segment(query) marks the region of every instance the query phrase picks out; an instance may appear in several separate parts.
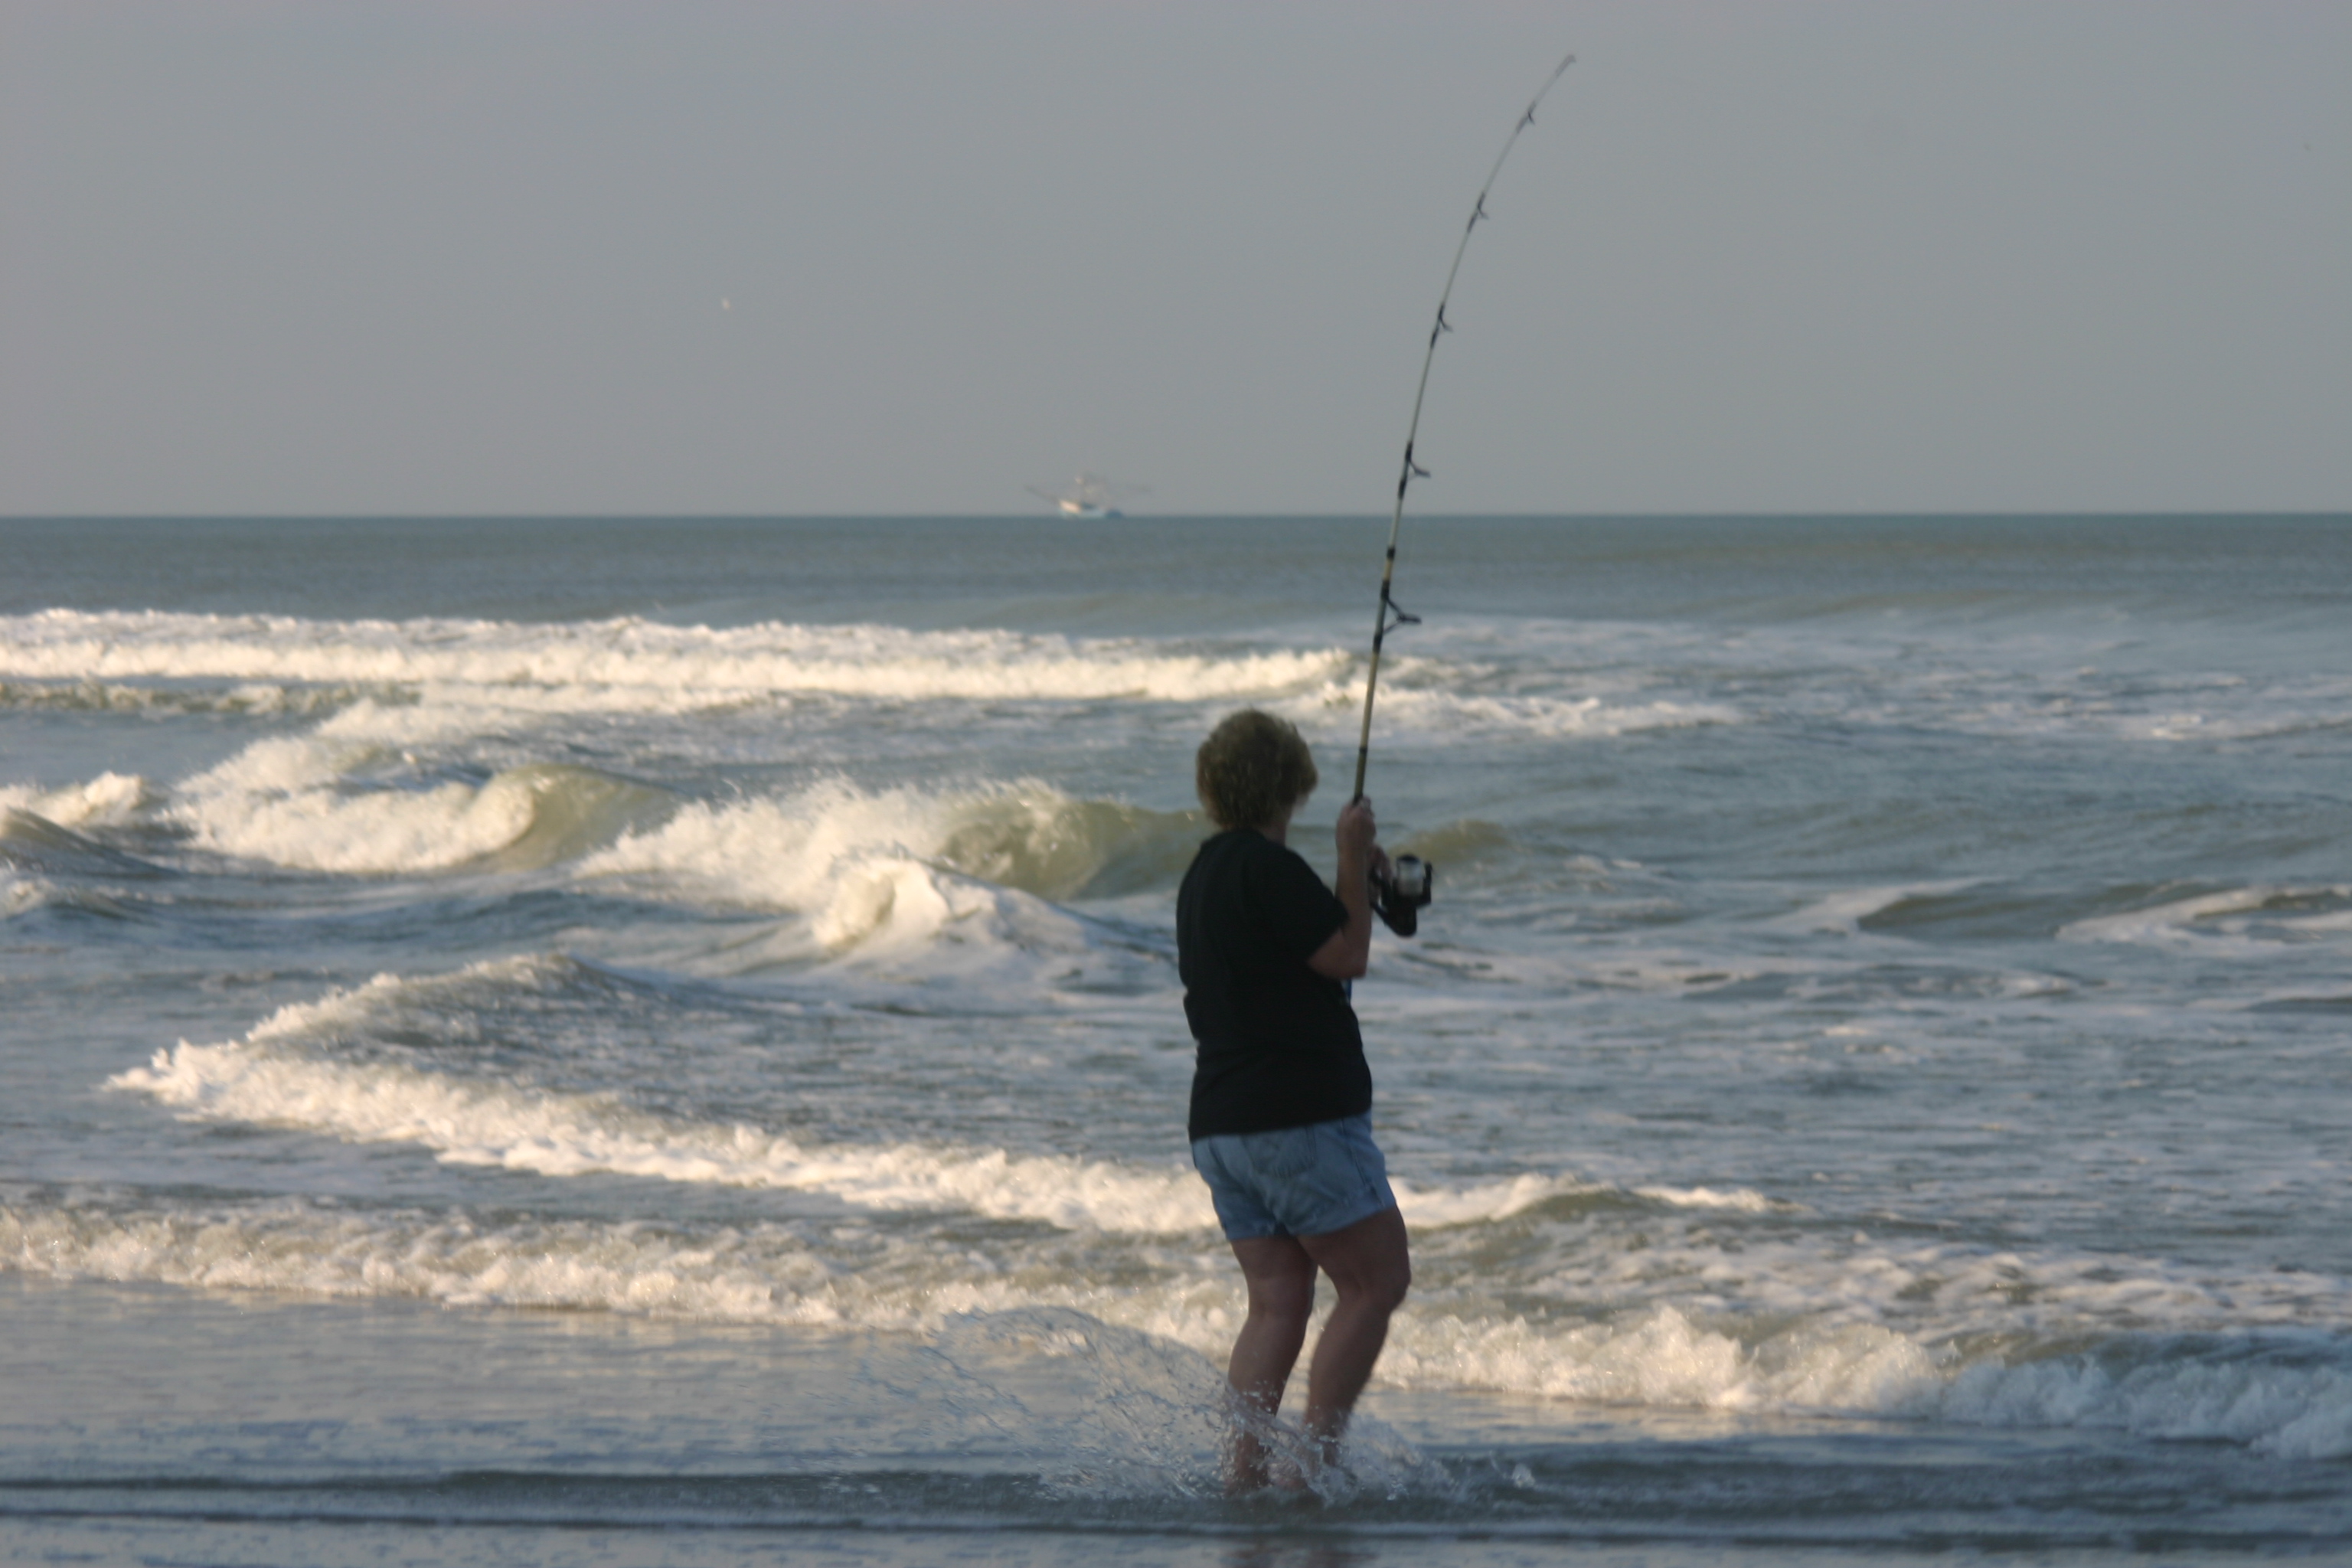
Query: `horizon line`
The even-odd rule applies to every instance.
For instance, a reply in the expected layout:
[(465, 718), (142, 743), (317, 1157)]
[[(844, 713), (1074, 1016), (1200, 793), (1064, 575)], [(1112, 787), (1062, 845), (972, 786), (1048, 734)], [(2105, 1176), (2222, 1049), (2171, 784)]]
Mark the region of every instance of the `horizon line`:
[[(1080, 518), (1043, 511), (309, 511), (300, 510), (94, 511), (0, 512), (0, 524), (39, 522), (218, 521), (367, 521), (383, 522), (581, 521), (584, 522), (1045, 521), (1087, 524), (1168, 521), (1381, 521), (1388, 514), (1372, 510), (1145, 512), (1106, 518)], [(2352, 505), (2342, 508), (1983, 510), (1956, 509), (1707, 510), (1633, 510), (1576, 511), (1430, 511), (1407, 514), (1427, 521), (1833, 521), (2186, 520), (2210, 519), (2352, 520)]]

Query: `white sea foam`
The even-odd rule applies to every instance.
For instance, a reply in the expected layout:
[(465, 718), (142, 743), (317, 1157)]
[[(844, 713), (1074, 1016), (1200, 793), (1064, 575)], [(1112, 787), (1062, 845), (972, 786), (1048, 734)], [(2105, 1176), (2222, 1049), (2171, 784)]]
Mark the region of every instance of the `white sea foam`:
[(635, 619), (547, 624), (439, 619), (321, 621), (283, 616), (55, 611), (0, 618), (0, 671), (41, 679), (202, 679), (356, 684), (438, 682), (474, 688), (612, 688), (642, 692), (655, 708), (698, 708), (779, 692), (821, 692), (887, 699), (1221, 700), (1296, 690), (1328, 679), (1353, 656), (1339, 649), (1204, 652), (1133, 639), (1091, 639), (989, 630), (921, 632), (880, 626), (675, 626)]
[(298, 868), (350, 874), (404, 873), (446, 869), (488, 855), (520, 839), (533, 821), (539, 782), (520, 771), (498, 775), (479, 787), (453, 780), (424, 790), (338, 788), (333, 765), (350, 756), (313, 739), (265, 741), (185, 786), (173, 815), (189, 827), (194, 843), (224, 853)]
[[(535, 762), (504, 767), (481, 783), (431, 773), (425, 761), (436, 748), (479, 752), (478, 737), (503, 721), (463, 703), (391, 705), (362, 700), (303, 735), (266, 737), (177, 786), (164, 813), (204, 848), (299, 869), (361, 875), (431, 873), (477, 864), (535, 836), (551, 840), (530, 864), (546, 865), (566, 849), (583, 879), (625, 879), (642, 890), (738, 907), (807, 914), (816, 947), (828, 952), (895, 935), (918, 942), (998, 912), (998, 924), (1053, 925), (1034, 902), (1013, 911), (983, 880), (1058, 896), (1077, 889), (1129, 840), (1190, 828), (1189, 819), (1141, 812), (1110, 802), (1084, 802), (1034, 781), (864, 791), (835, 778), (781, 796), (674, 806), (658, 792), (577, 767)], [(82, 799), (116, 785), (122, 803), (150, 800), (140, 782), (109, 777), (79, 792), (24, 800), (87, 815)], [(550, 835), (554, 817), (570, 830)]]
[(2221, 915), (2240, 913), (2258, 909), (2273, 895), (2270, 889), (2242, 889), (2186, 899), (2113, 915), (2084, 919), (2062, 926), (2057, 933), (2062, 940), (2097, 942), (2176, 943), (2193, 933), (2196, 922)]
[[(184, 1043), (108, 1080), (110, 1088), (140, 1090), (196, 1119), (299, 1126), (354, 1142), (401, 1142), (425, 1146), (447, 1163), (568, 1176), (602, 1173), (686, 1183), (784, 1189), (825, 1194), (859, 1206), (886, 1210), (949, 1210), (1059, 1226), (1140, 1232), (1181, 1232), (1213, 1223), (1204, 1192), (1189, 1173), (1144, 1169), (1046, 1155), (915, 1145), (810, 1145), (752, 1126), (683, 1123), (631, 1110), (614, 1096), (554, 1094), (498, 1081), (468, 1080), (392, 1064), (344, 1065), (277, 1054), (249, 1042), (202, 1047)], [(254, 1032), (259, 1040), (316, 1026), (311, 1010), (289, 1009)]]
[(2250, 956), (2286, 942), (2323, 939), (2352, 928), (2352, 885), (2311, 888), (2249, 887), (2172, 900), (2158, 905), (2069, 922), (2056, 933), (2063, 940), (2233, 952)]
[(1633, 1189), (1638, 1195), (1678, 1208), (1719, 1209), (1747, 1213), (1764, 1213), (1777, 1208), (1785, 1209), (1794, 1205), (1778, 1203), (1760, 1193), (1742, 1188), (1718, 1190), (1706, 1187), (1682, 1188), (1645, 1185)]
[(1803, 931), (1830, 931), (1861, 935), (1861, 921), (1912, 899), (1950, 893), (1974, 885), (1974, 879), (1961, 879), (1846, 889), (1820, 899), (1772, 922), (1782, 928)]
[(2339, 1363), (2252, 1355), (2244, 1343), (2179, 1346), (2146, 1343), (2126, 1364), (2051, 1343), (2013, 1345), (2009, 1353), (1967, 1355), (1949, 1341), (1931, 1342), (1876, 1324), (1810, 1321), (1752, 1337), (1702, 1325), (1678, 1308), (1664, 1306), (1597, 1323), (1567, 1327), (1417, 1317), (1392, 1339), (1380, 1367), (1386, 1383), (1429, 1388), (1485, 1387), (1609, 1405), (1933, 1418), (1970, 1425), (2047, 1428), (2113, 1428), (2148, 1437), (2237, 1442), (2283, 1458), (2321, 1459), (2352, 1455), (2352, 1369)]
[(2199, 1357), (2148, 1358), (2119, 1364), (2073, 1354), (2018, 1364), (1981, 1364), (1960, 1369), (1948, 1385), (1923, 1391), (1910, 1402), (1922, 1413), (1971, 1424), (2001, 1426), (2111, 1428), (2156, 1438), (2233, 1441), (2286, 1459), (2324, 1460), (2352, 1457), (2352, 1369), (2251, 1352), (2252, 1346), (2223, 1344)]
[(922, 898), (934, 920), (946, 914), (945, 897), (934, 885), (918, 891), (925, 859), (937, 854), (953, 826), (960, 805), (977, 804), (986, 795), (956, 797), (908, 789), (867, 792), (831, 780), (787, 798), (686, 805), (657, 827), (629, 834), (579, 864), (579, 877), (647, 879), (719, 902), (765, 910), (816, 911), (813, 925), (818, 940), (829, 948), (845, 945), (875, 930), (896, 911), (901, 889)]
[[(192, 1119), (299, 1127), (351, 1142), (415, 1143), (451, 1164), (495, 1167), (560, 1177), (604, 1173), (674, 1182), (805, 1191), (870, 1209), (965, 1212), (1073, 1228), (1146, 1235), (1193, 1231), (1214, 1224), (1204, 1189), (1190, 1170), (930, 1144), (812, 1144), (750, 1125), (688, 1121), (634, 1110), (618, 1095), (562, 1093), (503, 1079), (459, 1077), (400, 1062), (334, 1060), (340, 1043), (402, 1024), (416, 1005), (478, 1005), (484, 994), (543, 988), (571, 968), (563, 960), (524, 958), (486, 962), (446, 975), (412, 979), (386, 973), (359, 987), (279, 1008), (237, 1041), (205, 1046), (184, 1042), (108, 1080), (110, 1088), (144, 1092)], [(1395, 1184), (1403, 1216), (1416, 1228), (1475, 1225), (1508, 1217), (1562, 1194), (1603, 1191), (1571, 1176), (1528, 1173), (1462, 1189)], [(1640, 1194), (1667, 1205), (1753, 1212), (1769, 1205), (1759, 1194), (1658, 1187)]]
[[(1076, 1259), (1036, 1257), (1012, 1269), (924, 1235), (829, 1244), (822, 1228), (770, 1223), (700, 1228), (582, 1220), (478, 1221), (462, 1215), (350, 1212), (297, 1203), (236, 1210), (114, 1212), (93, 1205), (0, 1205), (0, 1266), (54, 1278), (158, 1281), (199, 1289), (289, 1290), (339, 1297), (415, 1297), (465, 1306), (548, 1307), (726, 1321), (885, 1329), (929, 1336), (950, 1352), (992, 1315), (1067, 1309), (1215, 1357), (1228, 1347), (1244, 1305), (1222, 1248), (1204, 1237), (1193, 1250), (1129, 1262), (1122, 1283), (1108, 1285)], [(2327, 1459), (2352, 1454), (2352, 1375), (2339, 1350), (2124, 1335), (2086, 1352), (2079, 1337), (2041, 1341), (2012, 1336), (2002, 1350), (1972, 1352), (1875, 1323), (1811, 1318), (1704, 1319), (1673, 1304), (1632, 1307), (1601, 1318), (1543, 1321), (1457, 1311), (1418, 1296), (1395, 1321), (1374, 1388), (1503, 1390), (1582, 1404), (1648, 1408), (1890, 1416), (1994, 1426), (2116, 1429), (2154, 1438), (2231, 1441), (2285, 1458)]]
[[(1464, 730), (1498, 731), (1548, 739), (1572, 738), (1605, 739), (1635, 732), (1738, 723), (1743, 717), (1738, 710), (1724, 703), (1676, 701), (1611, 702), (1600, 697), (1490, 696), (1463, 693), (1449, 688), (1450, 672), (1433, 667), (1425, 677), (1433, 684), (1418, 688), (1402, 678), (1384, 684), (1381, 694), (1383, 722), (1412, 731), (1442, 732)], [(1329, 700), (1359, 707), (1362, 700), (1360, 681), (1329, 689)]]
[(1382, 1354), (1381, 1376), (1407, 1387), (1506, 1389), (1584, 1402), (1688, 1408), (1875, 1411), (1893, 1408), (1934, 1391), (1942, 1382), (1937, 1357), (1905, 1335), (1866, 1324), (1812, 1327), (1767, 1337), (1758, 1343), (1696, 1324), (1675, 1307), (1661, 1307), (1596, 1323), (1547, 1324), (1517, 1317), (1495, 1321), (1418, 1314)]
[(952, 860), (1000, 876), (1026, 875), (1075, 886), (1089, 875), (1111, 846), (1090, 842), (1072, 822), (1086, 807), (1043, 785), (1017, 784), (935, 792), (903, 789), (866, 792), (834, 780), (781, 798), (686, 805), (657, 826), (630, 833), (578, 863), (576, 875), (590, 884), (614, 879), (659, 896), (801, 915), (813, 955), (856, 955), (865, 962), (900, 961), (918, 953), (938, 973), (1017, 952), (1121, 963), (1121, 952), (1104, 952), (1085, 921), (1027, 892), (968, 876)]
[(91, 1205), (0, 1206), (0, 1266), (57, 1278), (151, 1280), (199, 1289), (289, 1290), (334, 1297), (417, 1297), (453, 1304), (602, 1310), (709, 1321), (793, 1323), (940, 1334), (964, 1315), (1069, 1307), (1204, 1351), (1228, 1343), (1242, 1304), (1222, 1244), (1170, 1256), (1150, 1282), (1109, 1286), (1044, 1254), (1010, 1269), (929, 1233), (889, 1237), (814, 1223), (764, 1222), (697, 1228), (634, 1222), (514, 1218), (485, 1223), (464, 1215), (405, 1211), (358, 1213), (307, 1203), (229, 1209), (115, 1211)]
[(86, 783), (53, 790), (21, 785), (0, 787), (0, 809), (22, 810), (60, 826), (73, 828), (115, 826), (131, 822), (156, 801), (155, 792), (144, 778), (109, 771)]
[(1463, 1189), (1422, 1189), (1402, 1180), (1391, 1181), (1402, 1214), (1412, 1227), (1437, 1227), (1487, 1223), (1517, 1214), (1560, 1195), (1598, 1191), (1591, 1184), (1572, 1178), (1530, 1174)]
[(0, 866), (0, 920), (13, 918), (46, 903), (55, 890), (51, 886), (38, 879), (22, 874), (10, 868)]
[[(1178, 639), (1094, 638), (983, 629), (920, 631), (884, 626), (767, 623), (740, 627), (677, 626), (631, 618), (576, 624), (438, 619), (335, 621), (278, 616), (55, 610), (0, 619), (0, 673), (43, 685), (18, 688), (28, 700), (114, 707), (143, 705), (289, 712), (376, 705), (389, 693), (407, 693), (421, 708), (472, 710), (478, 724), (525, 715), (690, 712), (814, 695), (874, 700), (1262, 702), (1310, 721), (1360, 702), (1361, 658), (1351, 647), (1221, 646)], [(1659, 698), (1629, 700), (1605, 692), (1486, 694), (1465, 686), (1482, 668), (1403, 655), (1391, 662), (1382, 710), (1391, 723), (1437, 733), (1488, 730), (1549, 738), (1591, 737), (1740, 721), (1742, 714), (1721, 702)], [(136, 680), (237, 681), (227, 693), (124, 685)]]
[[(1510, 1217), (1561, 1196), (1622, 1195), (1618, 1189), (1576, 1176), (1525, 1173), (1504, 1180), (1459, 1189), (1422, 1188), (1402, 1180), (1391, 1181), (1403, 1215), (1415, 1229), (1487, 1224)], [(1647, 1184), (1631, 1189), (1631, 1195), (1672, 1207), (1752, 1213), (1794, 1208), (1747, 1189), (1677, 1188)]]
[[(349, 1141), (414, 1142), (450, 1163), (504, 1168), (558, 1177), (605, 1173), (676, 1182), (804, 1191), (870, 1209), (959, 1211), (1075, 1228), (1157, 1235), (1198, 1230), (1214, 1223), (1204, 1188), (1190, 1171), (919, 1144), (813, 1145), (751, 1126), (683, 1122), (629, 1110), (615, 1095), (562, 1095), (501, 1081), (464, 1079), (396, 1064), (341, 1064), (303, 1058), (270, 1047), (347, 1026), (373, 1000), (410, 984), (383, 975), (360, 991), (281, 1009), (241, 1043), (178, 1046), (109, 1079), (109, 1087), (143, 1092), (194, 1119), (301, 1127)], [(1475, 1224), (1508, 1216), (1564, 1193), (1595, 1190), (1570, 1178), (1528, 1175), (1468, 1189), (1396, 1187), (1402, 1214), (1416, 1228)], [(1660, 1191), (1651, 1195), (1669, 1204), (1746, 1209), (1761, 1203), (1751, 1194)]]
[[(0, 1208), (0, 1265), (58, 1278), (154, 1281), (201, 1289), (296, 1291), (331, 1297), (417, 1297), (459, 1305), (553, 1307), (653, 1314), (709, 1321), (838, 1322), (845, 1314), (825, 1299), (835, 1273), (794, 1236), (768, 1226), (697, 1237), (649, 1226), (557, 1220), (483, 1226), (461, 1216), (343, 1213), (298, 1204), (259, 1210), (109, 1212), (89, 1206)], [(902, 1326), (876, 1312), (873, 1327)]]
[[(2294, 1458), (2332, 1458), (2352, 1453), (2352, 1353), (2338, 1338), (2308, 1331), (2312, 1310), (2342, 1311), (2343, 1282), (2314, 1279), (2198, 1281), (2130, 1260), (1857, 1246), (1843, 1258), (1812, 1244), (1727, 1247), (1696, 1232), (1680, 1243), (1661, 1233), (1671, 1263), (1622, 1252), (1617, 1267), (1586, 1255), (1571, 1299), (1626, 1303), (1594, 1318), (1590, 1309), (1539, 1318), (1455, 1302), (1479, 1283), (1436, 1258), (1416, 1270), (1457, 1282), (1417, 1296), (1381, 1359), (1382, 1380), (1422, 1388), (1484, 1387), (1606, 1404), (1748, 1411), (1883, 1415), (1983, 1425), (2114, 1427), (2149, 1436), (2232, 1440)], [(2196, 1334), (2180, 1331), (2186, 1320), (2235, 1325)], [(1591, 1255), (1616, 1249), (1605, 1237), (1587, 1245)], [(2284, 1342), (2259, 1339), (2265, 1321)]]
[(266, 737), (179, 784), (166, 813), (202, 847), (295, 868), (355, 874), (430, 871), (465, 864), (510, 845), (531, 827), (541, 799), (556, 782), (581, 770), (522, 767), (503, 771), (479, 785), (452, 779), (432, 784), (402, 770), (410, 748), (467, 735), (485, 728), (476, 711), (462, 707), (399, 705), (362, 699), (303, 735)]

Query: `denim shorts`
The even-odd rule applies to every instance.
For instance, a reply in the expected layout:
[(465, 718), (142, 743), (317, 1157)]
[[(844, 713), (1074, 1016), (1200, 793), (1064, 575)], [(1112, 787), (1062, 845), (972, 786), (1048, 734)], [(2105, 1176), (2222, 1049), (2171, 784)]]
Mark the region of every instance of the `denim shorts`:
[(1193, 1163), (1208, 1184), (1224, 1236), (1234, 1241), (1274, 1236), (1317, 1237), (1332, 1233), (1397, 1205), (1386, 1177), (1384, 1159), (1373, 1141), (1368, 1114), (1257, 1133), (1214, 1135), (1192, 1142)]

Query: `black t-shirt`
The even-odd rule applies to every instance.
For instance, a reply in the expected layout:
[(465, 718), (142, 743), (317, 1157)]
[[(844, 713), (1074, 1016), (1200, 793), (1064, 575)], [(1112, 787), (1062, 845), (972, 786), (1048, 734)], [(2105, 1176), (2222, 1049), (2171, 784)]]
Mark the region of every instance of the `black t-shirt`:
[(1314, 973), (1306, 961), (1347, 922), (1347, 910), (1296, 853), (1251, 829), (1223, 831), (1203, 844), (1181, 883), (1176, 928), (1187, 1017), (1199, 1047), (1187, 1130), (1190, 1139), (1301, 1126), (1369, 1112), (1373, 1092), (1358, 1024), (1342, 984)]

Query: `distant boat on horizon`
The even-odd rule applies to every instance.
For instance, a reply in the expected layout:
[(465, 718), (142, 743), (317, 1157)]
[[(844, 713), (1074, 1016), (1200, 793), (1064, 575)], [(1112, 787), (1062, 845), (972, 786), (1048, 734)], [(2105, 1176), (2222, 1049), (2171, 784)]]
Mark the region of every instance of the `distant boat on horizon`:
[(1049, 491), (1035, 486), (1026, 487), (1032, 494), (1050, 502), (1066, 517), (1087, 519), (1117, 519), (1125, 516), (1118, 502), (1127, 495), (1148, 493), (1148, 487), (1115, 485), (1100, 476), (1082, 471), (1061, 491)]

